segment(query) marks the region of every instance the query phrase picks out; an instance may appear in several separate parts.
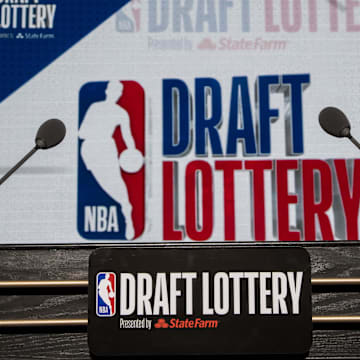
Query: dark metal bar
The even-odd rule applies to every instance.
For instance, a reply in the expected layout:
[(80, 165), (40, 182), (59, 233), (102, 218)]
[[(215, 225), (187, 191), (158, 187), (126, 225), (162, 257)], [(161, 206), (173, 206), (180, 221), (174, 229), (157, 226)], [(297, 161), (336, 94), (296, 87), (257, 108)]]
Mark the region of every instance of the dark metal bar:
[[(88, 319), (55, 319), (33, 320), (27, 320), (0, 320), (0, 328), (15, 328), (38, 327), (83, 327), (88, 325)], [(315, 324), (360, 324), (360, 316), (313, 316), (311, 321)]]
[(0, 289), (21, 289), (38, 288), (36, 289), (43, 288), (84, 288), (88, 287), (88, 281), (86, 280), (75, 281), (67, 280), (61, 280), (59, 281), (0, 281)]
[[(13, 289), (36, 288), (84, 288), (88, 287), (88, 280), (60, 280), (58, 281), (0, 281), (0, 289)], [(310, 283), (314, 286), (341, 286), (345, 285), (356, 286), (360, 286), (360, 278), (313, 278)]]
[(88, 319), (55, 319), (33, 320), (27, 320), (23, 319), (21, 320), (0, 320), (0, 328), (15, 328), (38, 327), (82, 327), (88, 325)]

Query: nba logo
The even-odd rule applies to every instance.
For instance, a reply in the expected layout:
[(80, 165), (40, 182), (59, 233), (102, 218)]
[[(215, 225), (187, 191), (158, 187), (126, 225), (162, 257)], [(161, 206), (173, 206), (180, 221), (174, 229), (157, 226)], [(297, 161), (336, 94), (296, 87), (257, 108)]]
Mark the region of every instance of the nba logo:
[(139, 32), (141, 25), (141, 0), (130, 0), (130, 3), (122, 8), (117, 12), (116, 17), (116, 28), (118, 32)]
[(97, 274), (96, 279), (96, 312), (97, 316), (102, 317), (112, 317), (116, 312), (115, 308), (116, 300), (116, 275), (111, 272), (102, 272)]
[(86, 239), (103, 240), (131, 240), (141, 236), (145, 226), (145, 121), (145, 94), (143, 88), (137, 82), (115, 80), (106, 82), (93, 82), (85, 84), (81, 89), (79, 95), (78, 183), (77, 225), (79, 234)]

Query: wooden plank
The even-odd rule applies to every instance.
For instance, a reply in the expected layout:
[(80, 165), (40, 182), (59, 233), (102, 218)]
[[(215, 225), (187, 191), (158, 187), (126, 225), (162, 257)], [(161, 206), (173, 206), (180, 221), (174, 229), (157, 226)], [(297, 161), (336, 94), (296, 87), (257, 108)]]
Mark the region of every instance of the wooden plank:
[[(87, 337), (86, 333), (71, 333), (61, 334), (55, 333), (35, 333), (31, 334), (0, 334), (0, 359), (50, 359), (69, 360), (76, 359), (80, 360), (91, 359), (87, 345)], [(359, 358), (360, 350), (359, 331), (321, 330), (314, 331), (313, 344), (308, 359), (319, 359), (323, 358), (330, 359), (355, 359)]]

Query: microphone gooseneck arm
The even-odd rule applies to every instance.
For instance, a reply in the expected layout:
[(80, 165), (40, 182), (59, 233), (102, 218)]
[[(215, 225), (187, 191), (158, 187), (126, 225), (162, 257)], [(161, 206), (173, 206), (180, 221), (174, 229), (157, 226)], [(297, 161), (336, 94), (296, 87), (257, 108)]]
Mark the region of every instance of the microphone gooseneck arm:
[(25, 155), (21, 160), (4, 175), (0, 180), (0, 185), (2, 185), (11, 175), (27, 161), (39, 148), (38, 146), (35, 146), (32, 150)]
[(359, 149), (360, 149), (360, 144), (354, 137), (350, 136), (349, 137), (350, 141)]

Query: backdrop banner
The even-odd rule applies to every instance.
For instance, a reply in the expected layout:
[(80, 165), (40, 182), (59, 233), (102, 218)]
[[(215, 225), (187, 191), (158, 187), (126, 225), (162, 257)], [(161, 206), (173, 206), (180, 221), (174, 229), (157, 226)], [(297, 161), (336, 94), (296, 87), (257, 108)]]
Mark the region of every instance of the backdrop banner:
[(1, 44), (0, 75), (0, 175), (5, 174), (34, 144), (35, 133), (42, 122), (52, 118), (62, 119), (67, 129), (66, 139), (54, 149), (39, 151), (0, 188), (0, 210), (1, 244), (60, 244), (198, 242), (253, 242), (359, 240), (360, 170), (359, 150), (347, 139), (332, 137), (321, 129), (318, 118), (321, 110), (329, 106), (341, 109), (352, 122), (352, 135), (360, 138), (360, 126), (354, 120), (358, 118), (360, 87), (360, 0), (260, 0), (185, 0), (109, 0), (102, 2), (95, 0), (0, 0), (0, 40)]

